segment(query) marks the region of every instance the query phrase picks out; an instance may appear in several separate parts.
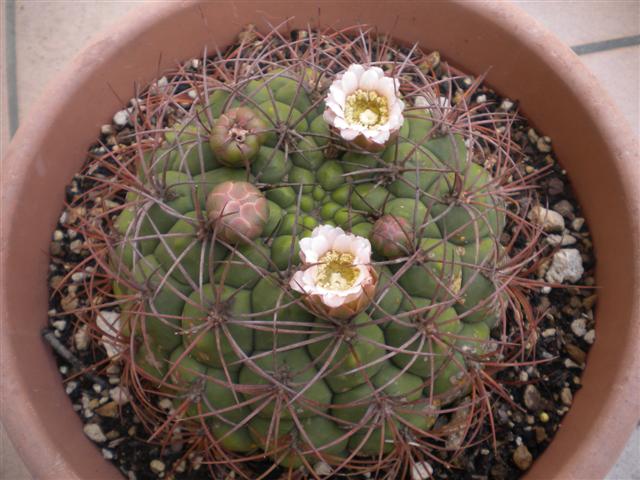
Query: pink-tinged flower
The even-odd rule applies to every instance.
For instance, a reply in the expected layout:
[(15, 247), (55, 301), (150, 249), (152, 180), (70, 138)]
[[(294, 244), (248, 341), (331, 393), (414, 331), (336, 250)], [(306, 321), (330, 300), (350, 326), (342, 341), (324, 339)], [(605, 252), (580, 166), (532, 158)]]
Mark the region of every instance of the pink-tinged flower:
[(289, 283), (291, 287), (302, 294), (309, 307), (319, 313), (332, 318), (344, 319), (349, 318), (359, 313), (367, 307), (373, 298), (377, 282), (377, 275), (370, 263), (371, 255), (371, 244), (366, 238), (344, 232), (341, 228), (322, 224), (314, 229), (311, 236), (300, 240), (300, 257), (303, 263), (303, 269), (296, 272)]
[(329, 88), (329, 92), (325, 100), (326, 108), (324, 114), (325, 121), (337, 129), (343, 139), (356, 144), (370, 151), (379, 151), (391, 140), (395, 137), (402, 126), (404, 119), (403, 115), (404, 103), (398, 98), (399, 80), (385, 76), (383, 70), (378, 67), (366, 68), (358, 64), (353, 64), (344, 72), (340, 73)]

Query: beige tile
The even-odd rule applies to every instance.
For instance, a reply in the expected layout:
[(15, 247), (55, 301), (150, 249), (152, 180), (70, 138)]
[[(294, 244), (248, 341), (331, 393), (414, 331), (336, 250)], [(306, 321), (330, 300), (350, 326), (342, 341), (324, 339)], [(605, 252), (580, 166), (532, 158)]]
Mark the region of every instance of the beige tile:
[(123, 16), (134, 6), (143, 2), (129, 1), (74, 1), (64, 0), (52, 1), (16, 0), (16, 22), (19, 98), (19, 112), (22, 119), (37, 98), (45, 84), (83, 47), (92, 36)]
[(617, 463), (607, 476), (605, 480), (640, 480), (640, 427), (638, 427), (632, 435), (625, 449), (619, 459)]
[(640, 135), (640, 119), (639, 115), (640, 105), (640, 46), (636, 46), (584, 55), (580, 57), (585, 64), (596, 76), (627, 119), (636, 135)]
[(0, 96), (0, 158), (4, 157), (4, 153), (7, 147), (10, 136), (9, 105), (10, 100), (8, 95), (7, 80), (7, 50), (5, 46), (7, 19), (6, 20), (7, 9), (3, 3), (0, 7)]
[(11, 442), (7, 436), (4, 428), (0, 423), (0, 479), (5, 480), (30, 480), (31, 476), (27, 471)]
[(535, 18), (568, 45), (573, 46), (580, 44), (620, 37), (640, 34), (640, 1), (634, 0), (511, 0), (517, 5)]

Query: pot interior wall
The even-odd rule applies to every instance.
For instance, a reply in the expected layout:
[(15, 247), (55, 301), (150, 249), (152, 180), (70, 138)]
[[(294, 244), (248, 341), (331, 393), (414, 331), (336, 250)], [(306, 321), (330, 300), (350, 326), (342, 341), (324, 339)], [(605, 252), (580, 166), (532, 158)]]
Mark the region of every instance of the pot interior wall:
[[(35, 476), (43, 479), (76, 478), (89, 479), (118, 478), (119, 474), (82, 434), (81, 425), (64, 392), (49, 348), (42, 343), (38, 333), (46, 323), (48, 243), (62, 206), (64, 187), (83, 163), (87, 148), (97, 137), (100, 125), (108, 122), (115, 111), (123, 107), (120, 100), (134, 96), (134, 81), (142, 86), (179, 60), (201, 55), (203, 44), (211, 51), (230, 42), (245, 23), (274, 24), (291, 17), (290, 26), (322, 25), (343, 26), (359, 22), (370, 23), (406, 42), (418, 41), (425, 49), (436, 49), (466, 71), (478, 74), (491, 67), (487, 81), (502, 93), (519, 100), (525, 113), (544, 133), (552, 137), (557, 154), (578, 193), (592, 231), (598, 259), (597, 280), (600, 286), (597, 314), (597, 341), (590, 353), (583, 387), (553, 444), (529, 473), (529, 478), (602, 478), (616, 457), (602, 459), (603, 446), (593, 438), (604, 430), (613, 434), (607, 439), (609, 452), (618, 452), (630, 428), (614, 418), (610, 408), (619, 408), (611, 394), (631, 381), (628, 364), (637, 326), (633, 322), (638, 263), (637, 228), (633, 215), (638, 197), (618, 157), (633, 155), (609, 144), (606, 135), (616, 134), (594, 114), (598, 104), (604, 109), (610, 108), (606, 100), (587, 97), (601, 92), (563, 79), (578, 63), (557, 44), (552, 45), (563, 54), (552, 59), (548, 52), (550, 37), (505, 5), (446, 2), (322, 2), (320, 8), (304, 2), (251, 2), (175, 3), (149, 6), (86, 50), (43, 98), (37, 110), (19, 132), (7, 157), (3, 190), (5, 208), (3, 254), (4, 284), (3, 360), (6, 380), (3, 385), (3, 412), (11, 434)], [(514, 37), (514, 32), (524, 25), (531, 29), (521, 37)]]

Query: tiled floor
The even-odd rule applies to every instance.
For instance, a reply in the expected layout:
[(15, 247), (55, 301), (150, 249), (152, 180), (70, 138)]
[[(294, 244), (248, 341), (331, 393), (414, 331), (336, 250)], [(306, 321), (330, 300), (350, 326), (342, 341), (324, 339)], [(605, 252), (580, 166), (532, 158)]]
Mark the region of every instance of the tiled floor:
[[(0, 106), (2, 110), (0, 156), (4, 151), (14, 123), (24, 116), (31, 108), (37, 108), (37, 98), (45, 82), (53, 77), (92, 35), (123, 15), (141, 1), (99, 0), (90, 1), (48, 0), (1, 0), (0, 73), (2, 77), (2, 90), (0, 96)], [(566, 44), (573, 46), (605, 41), (610, 39), (640, 35), (640, 0), (625, 1), (611, 0), (575, 0), (571, 1), (537, 0), (515, 0), (518, 5), (552, 31)], [(633, 46), (583, 55), (582, 60), (598, 78), (625, 115), (636, 133), (640, 133), (640, 45)], [(608, 476), (608, 480), (640, 480), (640, 432), (636, 430), (620, 460)], [(31, 479), (0, 425), (0, 480), (27, 480)], [(7, 92), (7, 79), (18, 86), (17, 91)], [(6, 48), (15, 46), (15, 65)], [(9, 121), (12, 110), (15, 115), (14, 122)]]

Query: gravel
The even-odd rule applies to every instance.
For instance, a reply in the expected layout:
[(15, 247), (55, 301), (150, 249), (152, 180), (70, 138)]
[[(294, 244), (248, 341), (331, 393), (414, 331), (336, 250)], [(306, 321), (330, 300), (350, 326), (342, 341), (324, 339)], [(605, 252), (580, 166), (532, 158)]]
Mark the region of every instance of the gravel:
[(583, 276), (584, 270), (580, 251), (574, 248), (560, 250), (553, 254), (551, 266), (546, 274), (546, 280), (551, 283), (561, 283), (566, 282), (575, 283)]
[(86, 423), (83, 429), (84, 433), (93, 441), (97, 443), (102, 443), (108, 440), (104, 434), (99, 424), (91, 423)]
[[(494, 403), (495, 432), (497, 449), (493, 448), (491, 429), (488, 419), (480, 428), (479, 434), (484, 440), (458, 455), (443, 454), (442, 459), (452, 464), (448, 469), (436, 461), (417, 463), (411, 471), (411, 476), (427, 473), (437, 479), (515, 479), (522, 475), (551, 442), (576, 394), (581, 387), (580, 378), (590, 345), (595, 341), (593, 310), (597, 297), (589, 287), (596, 285), (592, 274), (595, 264), (589, 231), (565, 173), (555, 159), (550, 138), (539, 134), (527, 124), (526, 119), (520, 119), (511, 126), (513, 136), (524, 153), (523, 169), (531, 173), (541, 169), (551, 169), (540, 183), (540, 203), (530, 218), (547, 233), (545, 257), (540, 260), (542, 265), (530, 278), (576, 283), (581, 287), (540, 288), (529, 293), (529, 299), (540, 320), (533, 334), (538, 341), (531, 345), (530, 356), (542, 362), (505, 369), (496, 376), (516, 406), (496, 396)], [(77, 287), (84, 281), (84, 276), (76, 275), (73, 286), (63, 282), (69, 273), (86, 258), (85, 239), (77, 235), (73, 227), (86, 212), (71, 207), (63, 212), (52, 236), (49, 283), (52, 293), (48, 315), (50, 329), (72, 357), (57, 349), (57, 360), (73, 409), (85, 418), (84, 433), (99, 445), (104, 458), (113, 462), (125, 478), (140, 480), (164, 478), (197, 480), (211, 478), (201, 456), (190, 454), (181, 447), (163, 449), (144, 440), (149, 436), (129, 401), (129, 392), (119, 385), (121, 369), (116, 356), (109, 362), (104, 348), (89, 348), (90, 340), (87, 330), (78, 323), (73, 311), (85, 305), (86, 297)], [(109, 152), (117, 152), (132, 131), (130, 120), (130, 107), (115, 113), (112, 124), (102, 126), (100, 141), (91, 148), (87, 164), (88, 176), (77, 174), (66, 190), (66, 202), (73, 206), (75, 200), (94, 185), (93, 177), (111, 174), (97, 160)], [(471, 100), (476, 103), (488, 102), (490, 110), (513, 111), (519, 108), (516, 101), (502, 98), (489, 88), (481, 85)], [(178, 84), (173, 77), (162, 77), (149, 88), (155, 91), (169, 92)], [(79, 377), (81, 366), (101, 364), (101, 370)], [(330, 466), (322, 461), (314, 466), (318, 474), (330, 472)], [(157, 405), (164, 411), (171, 412), (174, 406), (166, 398)], [(266, 464), (257, 462), (256, 471), (267, 469)], [(469, 83), (460, 82), (459, 89), (468, 88)], [(84, 268), (96, 268), (95, 263), (88, 262)], [(277, 468), (270, 478), (277, 479)], [(551, 210), (541, 205), (554, 205)], [(579, 329), (572, 323), (579, 320)], [(456, 443), (454, 434), (450, 446)]]
[(516, 465), (519, 469), (524, 471), (528, 469), (531, 465), (534, 458), (525, 445), (519, 445), (516, 449), (513, 454), (513, 460)]
[(578, 337), (582, 337), (586, 334), (587, 330), (586, 328), (587, 322), (586, 324), (586, 319), (582, 318), (574, 319), (571, 323), (571, 330), (574, 334), (574, 335)]
[(545, 232), (563, 232), (565, 224), (563, 216), (559, 213), (553, 210), (547, 209), (539, 205), (535, 205), (529, 212), (529, 219), (535, 224), (540, 225)]

